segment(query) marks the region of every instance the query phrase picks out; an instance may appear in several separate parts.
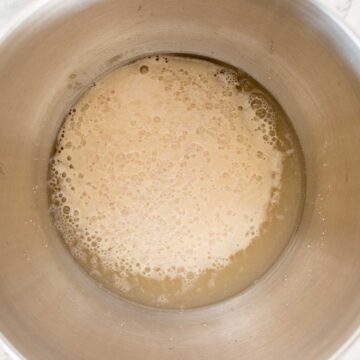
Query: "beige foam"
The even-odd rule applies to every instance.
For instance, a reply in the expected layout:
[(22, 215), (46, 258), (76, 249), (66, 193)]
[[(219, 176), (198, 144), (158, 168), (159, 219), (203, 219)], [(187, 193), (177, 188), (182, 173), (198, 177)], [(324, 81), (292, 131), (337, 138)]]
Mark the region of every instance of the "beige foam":
[(130, 273), (157, 279), (182, 277), (189, 284), (206, 269), (220, 269), (226, 266), (235, 253), (248, 247), (266, 221), (269, 208), (276, 202), (281, 185), (283, 155), (276, 147), (277, 136), (271, 111), (260, 94), (242, 90), (236, 84), (236, 74), (217, 65), (205, 61), (176, 57), (157, 58), (153, 57), (138, 61), (116, 70), (100, 81), (79, 101), (64, 123), (59, 134), (50, 174), (51, 201), (56, 223), (75, 257), (80, 259), (90, 255), (94, 270), (101, 268), (115, 273), (115, 286), (125, 292), (129, 285), (125, 278)]

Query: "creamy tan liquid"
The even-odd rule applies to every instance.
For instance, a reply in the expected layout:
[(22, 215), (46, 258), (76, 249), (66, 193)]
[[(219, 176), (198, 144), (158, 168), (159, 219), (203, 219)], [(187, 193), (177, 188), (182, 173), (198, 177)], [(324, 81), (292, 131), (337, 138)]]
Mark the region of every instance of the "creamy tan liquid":
[(173, 56), (155, 56), (136, 61), (120, 68), (97, 82), (70, 111), (59, 132), (49, 171), (50, 207), (55, 223), (71, 253), (90, 275), (106, 287), (127, 299), (146, 305), (167, 308), (185, 308), (206, 305), (228, 298), (249, 286), (274, 263), (289, 239), (296, 225), (301, 208), (303, 189), (301, 152), (295, 135), (283, 111), (273, 98), (248, 76), (231, 68), (201, 59)]

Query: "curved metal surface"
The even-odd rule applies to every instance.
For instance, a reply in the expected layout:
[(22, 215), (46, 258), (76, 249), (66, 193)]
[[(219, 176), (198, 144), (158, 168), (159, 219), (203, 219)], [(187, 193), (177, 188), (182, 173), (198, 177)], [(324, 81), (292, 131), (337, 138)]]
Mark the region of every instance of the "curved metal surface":
[[(360, 47), (335, 20), (309, 1), (257, 1), (153, 0), (128, 2), (124, 0), (54, 0), (39, 2), (36, 11), (26, 10), (0, 36), (0, 246), (0, 331), (26, 359), (165, 359), (326, 359), (339, 357), (344, 346), (355, 337), (360, 321), (360, 221), (360, 170)], [(237, 297), (210, 307), (182, 312), (169, 312), (143, 308), (120, 301), (94, 284), (75, 264), (60, 243), (47, 212), (46, 179), (48, 156), (58, 128), (67, 109), (97, 76), (139, 55), (156, 52), (184, 52), (213, 57), (244, 69), (273, 93), (293, 121), (304, 150), (308, 185), (302, 222), (293, 242), (276, 266), (251, 289)]]

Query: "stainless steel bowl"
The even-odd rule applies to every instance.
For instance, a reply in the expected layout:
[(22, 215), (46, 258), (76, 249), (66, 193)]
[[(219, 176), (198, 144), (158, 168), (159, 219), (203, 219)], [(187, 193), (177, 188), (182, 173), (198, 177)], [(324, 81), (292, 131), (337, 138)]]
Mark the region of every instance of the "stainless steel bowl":
[[(25, 359), (77, 360), (136, 359), (276, 360), (337, 359), (359, 335), (360, 307), (360, 45), (334, 18), (309, 1), (301, 0), (181, 0), (39, 0), (31, 3), (0, 32), (0, 332)], [(253, 287), (238, 296), (213, 306), (181, 312), (161, 311), (139, 307), (122, 301), (97, 286), (72, 260), (58, 238), (47, 211), (46, 179), (49, 154), (57, 131), (65, 113), (95, 77), (140, 55), (159, 52), (183, 52), (213, 57), (244, 69), (273, 93), (291, 118), (299, 136), (305, 154), (307, 186), (304, 214), (295, 238), (275, 267)]]

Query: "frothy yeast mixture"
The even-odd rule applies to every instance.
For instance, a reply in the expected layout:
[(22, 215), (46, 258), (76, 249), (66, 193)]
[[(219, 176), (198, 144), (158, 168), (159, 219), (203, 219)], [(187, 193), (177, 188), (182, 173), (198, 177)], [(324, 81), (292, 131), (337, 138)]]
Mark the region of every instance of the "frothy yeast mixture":
[[(228, 67), (204, 60), (177, 56), (153, 56), (136, 61), (114, 71), (96, 83), (70, 111), (59, 132), (49, 171), (50, 206), (54, 221), (72, 255), (92, 276), (108, 288), (131, 300), (151, 306), (176, 307), (200, 306), (227, 298), (252, 283), (275, 259), (288, 239), (296, 221), (301, 195), (300, 157), (295, 136), (282, 111), (267, 93), (245, 74)], [(281, 203), (283, 195), (294, 203)], [(273, 248), (268, 255), (264, 254), (269, 246)]]

